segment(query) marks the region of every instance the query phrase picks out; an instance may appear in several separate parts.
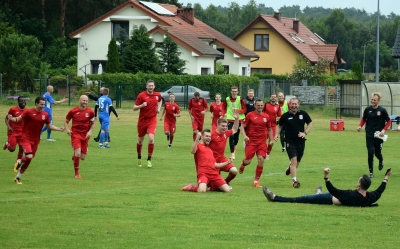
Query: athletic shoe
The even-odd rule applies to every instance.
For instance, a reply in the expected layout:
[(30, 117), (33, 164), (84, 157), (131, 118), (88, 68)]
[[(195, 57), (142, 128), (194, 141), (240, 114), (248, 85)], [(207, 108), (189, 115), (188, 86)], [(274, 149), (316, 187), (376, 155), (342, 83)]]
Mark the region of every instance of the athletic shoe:
[(235, 153), (232, 153), (231, 156), (231, 157), (234, 161), (235, 157)]
[(244, 172), (245, 166), (244, 167), (242, 163), (239, 169), (239, 173), (242, 174)]
[(8, 142), (6, 142), (3, 146), (3, 150), (6, 150), (8, 147)]
[(166, 135), (167, 139), (168, 142), (170, 139), (170, 135), (168, 135), (170, 134)]
[(97, 138), (94, 138), (95, 143), (96, 142), (99, 142), (99, 138), (95, 137)]
[(266, 154), (266, 158), (264, 159), (269, 160), (269, 154)]
[(110, 144), (106, 144), (105, 143), (104, 148), (112, 148), (108, 145)]
[(98, 148), (101, 149), (106, 148), (102, 145), (98, 145)]
[(147, 160), (147, 167), (150, 168), (152, 167), (152, 164), (150, 160)]
[(78, 173), (79, 174), (75, 174), (75, 178), (79, 179), (82, 178), (80, 174)]
[(379, 161), (379, 168), (377, 168), (381, 171), (383, 169), (384, 165), (384, 161), (382, 160), (383, 161)]
[(282, 147), (282, 152), (285, 152), (285, 147)]
[(296, 181), (293, 182), (293, 188), (299, 188), (300, 186), (300, 182), (296, 180)]
[(180, 189), (183, 191), (190, 191), (194, 188), (193, 184), (188, 184), (188, 185)]
[(253, 183), (253, 186), (256, 187), (262, 187), (259, 183), (258, 181), (257, 181)]
[(21, 179), (17, 177), (15, 177), (14, 180), (16, 184), (22, 184)]
[(19, 170), (22, 164), (20, 159), (18, 159), (14, 165), (14, 171), (16, 174)]
[(169, 143), (168, 148), (171, 148), (172, 146), (172, 144), (170, 144)]
[(138, 159), (138, 164), (137, 162), (138, 167), (142, 167), (141, 159)]
[(55, 139), (49, 138), (48, 137), (47, 141), (53, 142), (57, 141)]
[(322, 186), (318, 186), (316, 189), (315, 193), (318, 194), (322, 194)]
[(286, 170), (285, 174), (288, 176), (289, 174), (290, 176), (290, 170), (291, 162)]
[(375, 175), (371, 172), (369, 176), (371, 177), (369, 178), (373, 178), (374, 176)]
[(274, 199), (276, 195), (270, 190), (265, 186), (263, 186), (263, 192), (266, 197), (268, 200), (269, 201), (274, 201)]

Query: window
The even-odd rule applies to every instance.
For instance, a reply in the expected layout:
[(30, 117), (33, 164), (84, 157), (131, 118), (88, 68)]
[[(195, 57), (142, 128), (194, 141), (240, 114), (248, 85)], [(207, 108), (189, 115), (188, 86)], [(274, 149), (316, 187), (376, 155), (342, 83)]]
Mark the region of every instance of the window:
[(91, 74), (99, 74), (99, 67), (100, 63), (102, 66), (102, 72), (105, 72), (106, 70), (106, 65), (107, 61), (95, 60), (91, 60)]
[(128, 37), (129, 35), (129, 21), (112, 21), (112, 37), (116, 39), (118, 39), (118, 38), (120, 35), (121, 30), (123, 30)]
[(210, 74), (211, 70), (210, 68), (201, 68), (201, 75), (206, 75)]
[(254, 41), (254, 50), (269, 51), (269, 35), (267, 34), (261, 35), (257, 35), (256, 33)]
[(247, 76), (247, 67), (242, 67), (242, 74), (243, 76)]
[(272, 68), (251, 68), (251, 72), (252, 74), (256, 73), (271, 74), (272, 74)]
[(227, 74), (229, 74), (229, 65), (223, 65), (224, 69), (224, 72)]
[(220, 53), (224, 54), (224, 49), (222, 48), (217, 48), (217, 49)]

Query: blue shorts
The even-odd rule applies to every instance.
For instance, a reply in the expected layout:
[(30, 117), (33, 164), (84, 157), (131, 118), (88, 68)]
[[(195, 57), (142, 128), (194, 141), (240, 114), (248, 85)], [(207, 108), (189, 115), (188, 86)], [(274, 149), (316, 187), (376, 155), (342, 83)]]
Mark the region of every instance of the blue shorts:
[(110, 118), (108, 117), (99, 117), (99, 120), (101, 124), (101, 130), (103, 130), (108, 131), (110, 126)]

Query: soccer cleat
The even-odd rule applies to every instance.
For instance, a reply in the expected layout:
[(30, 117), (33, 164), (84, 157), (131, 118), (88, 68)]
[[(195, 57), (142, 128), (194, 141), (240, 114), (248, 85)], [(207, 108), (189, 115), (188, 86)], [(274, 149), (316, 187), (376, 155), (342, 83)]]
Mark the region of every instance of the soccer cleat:
[(269, 159), (269, 154), (266, 154), (266, 156), (265, 160), (269, 160), (270, 158)]
[(255, 181), (253, 184), (254, 187), (262, 187), (259, 183), (258, 181)]
[(147, 167), (150, 168), (152, 167), (152, 164), (150, 160), (147, 160)]
[(285, 152), (285, 148), (283, 146), (282, 148), (282, 152)]
[(234, 161), (235, 157), (235, 153), (232, 153), (231, 156), (231, 157)]
[(170, 144), (169, 143), (168, 148), (171, 148), (172, 146), (172, 144)]
[(315, 193), (318, 194), (322, 194), (322, 186), (318, 186), (316, 189)]
[(75, 178), (79, 179), (83, 177), (78, 173), (79, 174), (75, 174)]
[(369, 176), (371, 178), (375, 177), (373, 176), (375, 175), (371, 172)]
[(14, 171), (16, 174), (19, 170), (22, 164), (20, 159), (18, 159), (14, 165)]
[(106, 148), (102, 145), (98, 145), (98, 148), (101, 149)]
[(191, 191), (193, 188), (194, 187), (193, 184), (188, 184), (188, 185), (182, 188), (181, 187), (181, 191)]
[(379, 161), (379, 168), (377, 168), (381, 171), (383, 169), (384, 165), (384, 161), (382, 160), (383, 161)]
[(138, 167), (142, 167), (141, 159), (138, 159), (138, 164), (137, 162)]
[(291, 162), (286, 170), (285, 174), (288, 176), (289, 174), (290, 176), (290, 170)]
[(96, 142), (99, 142), (99, 138), (94, 138), (95, 143)]
[(111, 148), (108, 143), (104, 145), (104, 148)]
[(8, 142), (6, 142), (3, 146), (3, 150), (6, 150), (8, 147)]
[(19, 177), (15, 177), (14, 180), (16, 184), (22, 184), (21, 179)]
[(263, 186), (263, 192), (266, 197), (268, 200), (269, 201), (274, 201), (274, 199), (276, 195), (270, 190), (265, 186)]
[(299, 188), (300, 186), (300, 182), (296, 180), (296, 181), (293, 182), (293, 188)]
[(242, 174), (244, 172), (245, 166), (244, 167), (242, 163), (239, 169), (239, 173)]
[(49, 138), (48, 137), (47, 141), (53, 142), (57, 141), (55, 139)]

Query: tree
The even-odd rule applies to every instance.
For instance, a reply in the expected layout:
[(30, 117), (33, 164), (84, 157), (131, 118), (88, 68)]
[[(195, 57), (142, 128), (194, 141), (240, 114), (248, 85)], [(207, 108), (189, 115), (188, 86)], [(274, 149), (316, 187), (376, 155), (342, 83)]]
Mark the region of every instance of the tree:
[(159, 64), (159, 61), (155, 53), (154, 41), (149, 37), (147, 29), (144, 25), (140, 25), (139, 27), (135, 26), (133, 30), (122, 55), (122, 63), (121, 67), (123, 72), (131, 73), (144, 72), (160, 73), (161, 71)]
[(353, 63), (352, 68), (352, 74), (353, 74), (355, 79), (360, 80), (364, 80), (365, 78), (365, 77), (362, 73), (362, 67), (360, 62), (358, 61), (357, 61)]
[(302, 55), (300, 55), (296, 57), (296, 62), (293, 66), (292, 75), (289, 77), (295, 82), (299, 83), (303, 80), (310, 80), (315, 76), (313, 67), (309, 60)]
[(107, 73), (116, 73), (120, 72), (120, 61), (118, 51), (118, 47), (114, 38), (112, 38), (108, 46), (108, 50), (107, 57), (108, 58), (107, 65)]
[(160, 65), (163, 72), (166, 73), (181, 74), (184, 72), (185, 68), (186, 61), (180, 59), (181, 52), (179, 50), (178, 46), (170, 37), (168, 33), (167, 33), (163, 43), (162, 44), (159, 48), (158, 52), (159, 56)]
[(61, 69), (65, 68), (69, 65), (77, 65), (77, 57), (76, 52), (77, 48), (76, 44), (69, 40), (64, 37), (59, 37), (54, 39), (52, 43), (46, 48), (42, 58), (54, 69), (58, 68)]
[(32, 36), (28, 36), (17, 34), (12, 34), (0, 37), (0, 58), (4, 58), (0, 60), (0, 67), (3, 74), (4, 88), (16, 88), (18, 84), (22, 82), (27, 77), (35, 75), (37, 72), (37, 68), (40, 68), (41, 61), (40, 58), (40, 52), (42, 49), (42, 44), (36, 38)]

